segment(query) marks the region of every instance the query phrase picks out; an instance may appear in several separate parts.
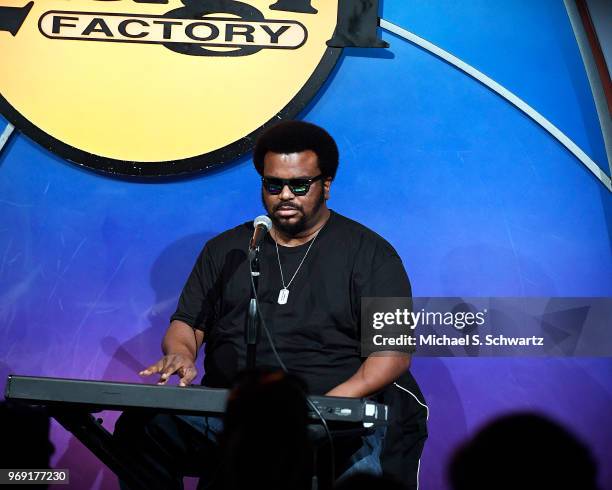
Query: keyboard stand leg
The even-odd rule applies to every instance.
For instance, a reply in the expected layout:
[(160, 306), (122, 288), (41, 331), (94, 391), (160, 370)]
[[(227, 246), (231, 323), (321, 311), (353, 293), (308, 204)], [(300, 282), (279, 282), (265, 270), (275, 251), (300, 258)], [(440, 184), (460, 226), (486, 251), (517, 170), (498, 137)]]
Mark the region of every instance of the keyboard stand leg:
[(164, 479), (157, 475), (154, 466), (143, 461), (136, 461), (133, 455), (128, 454), (117, 444), (112, 435), (87, 411), (51, 409), (51, 414), (64, 428), (70, 432), (81, 442), (112, 471), (133, 490), (162, 490), (167, 487), (164, 483)]

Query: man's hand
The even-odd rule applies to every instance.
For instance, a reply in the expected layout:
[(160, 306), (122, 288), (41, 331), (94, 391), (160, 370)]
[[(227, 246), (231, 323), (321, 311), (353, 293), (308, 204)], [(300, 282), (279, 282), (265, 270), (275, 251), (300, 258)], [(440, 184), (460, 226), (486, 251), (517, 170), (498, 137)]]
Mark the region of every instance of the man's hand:
[(410, 367), (411, 359), (411, 355), (398, 352), (388, 352), (384, 353), (376, 353), (369, 356), (362, 364), (356, 373), (350, 378), (325, 394), (328, 396), (357, 397), (365, 397), (370, 396), (382, 389), (389, 384), (393, 382)]
[(171, 375), (176, 374), (180, 377), (179, 386), (186, 386), (190, 384), (197, 375), (197, 370), (194, 364), (197, 357), (197, 352), (204, 340), (204, 333), (200, 330), (195, 330), (187, 324), (178, 320), (171, 321), (171, 323), (162, 340), (162, 349), (165, 355), (156, 363), (143, 370), (139, 374), (143, 376), (149, 376), (156, 373), (160, 373), (160, 378), (157, 384), (162, 385), (166, 384)]
[(149, 376), (156, 373), (160, 373), (160, 378), (157, 384), (162, 385), (166, 384), (171, 375), (176, 374), (180, 377), (179, 386), (186, 386), (190, 385), (197, 375), (197, 370), (192, 359), (188, 356), (183, 354), (167, 354), (156, 363), (148, 367), (139, 373), (142, 376)]

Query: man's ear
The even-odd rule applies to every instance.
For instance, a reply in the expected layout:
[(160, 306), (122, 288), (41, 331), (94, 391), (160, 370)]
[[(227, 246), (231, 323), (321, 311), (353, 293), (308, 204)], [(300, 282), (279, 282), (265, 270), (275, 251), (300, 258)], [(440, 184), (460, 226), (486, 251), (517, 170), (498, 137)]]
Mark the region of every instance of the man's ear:
[(323, 182), (323, 186), (324, 196), (325, 200), (328, 200), (330, 197), (330, 192), (332, 181), (333, 180), (331, 177), (327, 177)]

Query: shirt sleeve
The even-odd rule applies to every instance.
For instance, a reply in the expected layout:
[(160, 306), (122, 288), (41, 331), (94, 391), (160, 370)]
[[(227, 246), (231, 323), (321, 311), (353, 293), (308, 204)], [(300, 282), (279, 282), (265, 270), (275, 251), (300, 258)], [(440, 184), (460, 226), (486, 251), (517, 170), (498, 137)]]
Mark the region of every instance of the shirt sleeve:
[(407, 274), (401, 259), (393, 247), (385, 241), (376, 245), (370, 264), (368, 274), (364, 274), (363, 279), (363, 283), (360, 289), (362, 297), (412, 297), (411, 286)]
[[(358, 309), (357, 313), (359, 320), (359, 330), (358, 335), (362, 342), (362, 350), (366, 350), (364, 342), (368, 342), (372, 335), (371, 326), (362, 324), (362, 315), (366, 315), (366, 318), (370, 318), (370, 309), (375, 303), (382, 312), (394, 311), (398, 308), (412, 310), (412, 295), (411, 284), (401, 259), (392, 246), (382, 239), (374, 248), (367, 263), (362, 263), (362, 273), (358, 275), (356, 290), (358, 297), (357, 305)], [(385, 350), (397, 350), (403, 352), (414, 352), (414, 346), (403, 345), (397, 348), (388, 346)], [(362, 311), (362, 298), (382, 298), (374, 303), (370, 300), (364, 304), (365, 310)], [(414, 330), (404, 326), (401, 331), (410, 336), (414, 337)]]
[(171, 317), (171, 321), (178, 320), (185, 322), (192, 327), (206, 332), (214, 323), (218, 299), (217, 288), (217, 275), (213, 260), (208, 245), (201, 251), (181, 293), (175, 313)]

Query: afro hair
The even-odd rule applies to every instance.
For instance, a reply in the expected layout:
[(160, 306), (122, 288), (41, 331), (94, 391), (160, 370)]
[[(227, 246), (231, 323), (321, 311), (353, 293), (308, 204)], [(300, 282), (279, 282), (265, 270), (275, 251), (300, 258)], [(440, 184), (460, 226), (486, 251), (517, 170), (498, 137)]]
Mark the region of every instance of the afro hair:
[(270, 127), (261, 134), (256, 143), (253, 154), (254, 165), (259, 174), (263, 176), (265, 154), (269, 152), (284, 154), (297, 153), (308, 150), (314, 151), (318, 158), (318, 164), (324, 178), (335, 177), (339, 161), (339, 154), (337, 146), (333, 138), (322, 128), (313, 124), (301, 121), (285, 121)]

